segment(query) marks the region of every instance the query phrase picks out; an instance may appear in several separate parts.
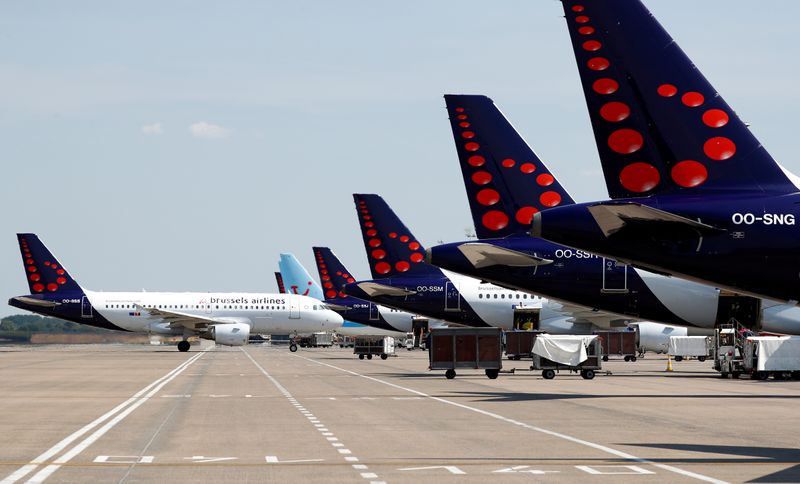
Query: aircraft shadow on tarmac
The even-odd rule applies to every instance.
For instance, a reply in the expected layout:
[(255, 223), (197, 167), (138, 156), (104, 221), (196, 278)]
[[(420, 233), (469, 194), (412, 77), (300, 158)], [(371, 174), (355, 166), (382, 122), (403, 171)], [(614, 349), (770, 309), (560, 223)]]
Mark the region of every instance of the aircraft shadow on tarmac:
[(744, 400), (755, 399), (800, 400), (800, 395), (771, 395), (749, 394), (734, 395), (728, 394), (722, 395), (710, 394), (594, 394), (588, 393), (584, 394), (566, 393), (530, 393), (508, 392), (462, 392), (452, 392), (451, 395), (476, 398), (486, 402), (548, 401), (553, 400), (592, 399), (612, 398), (617, 399), (639, 399), (643, 398), (650, 399), (723, 399)]
[[(800, 482), (800, 449), (794, 448), (783, 448), (692, 444), (639, 444), (616, 444), (624, 445), (675, 450), (702, 453), (725, 454), (740, 458), (722, 458), (718, 457), (708, 458), (687, 459), (681, 458), (680, 463), (739, 464), (743, 463), (754, 464), (794, 464), (794, 466), (747, 482), (760, 483), (775, 483)], [(655, 462), (668, 462), (675, 463), (676, 459), (656, 459), (649, 459)]]

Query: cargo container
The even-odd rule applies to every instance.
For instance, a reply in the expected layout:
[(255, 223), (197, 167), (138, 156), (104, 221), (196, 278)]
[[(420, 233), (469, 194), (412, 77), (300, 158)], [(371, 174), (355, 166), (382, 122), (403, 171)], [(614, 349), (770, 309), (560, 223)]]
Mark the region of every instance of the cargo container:
[(378, 356), (385, 361), (390, 356), (395, 356), (395, 341), (393, 337), (387, 336), (377, 336), (365, 335), (355, 337), (354, 346), (354, 353), (362, 360), (366, 358), (371, 360), (374, 356)]
[(506, 356), (510, 359), (515, 360), (519, 360), (522, 358), (533, 358), (532, 350), (536, 336), (543, 333), (536, 331), (506, 331), (504, 334)]
[(744, 368), (746, 372), (750, 373), (754, 379), (764, 380), (772, 376), (777, 379), (786, 378), (800, 379), (800, 337), (782, 336), (749, 336), (744, 341)]
[(633, 362), (637, 360), (637, 356), (638, 350), (637, 346), (638, 340), (638, 331), (625, 330), (627, 331), (596, 331), (592, 334), (597, 335), (600, 340), (603, 352), (603, 361), (608, 361), (610, 357), (622, 357), (625, 361), (629, 361)]
[(688, 358), (695, 358), (699, 361), (705, 361), (708, 356), (710, 356), (713, 346), (710, 337), (702, 336), (672, 336), (670, 338), (668, 355), (672, 356), (677, 362), (681, 361)]
[(502, 367), (502, 346), (503, 334), (501, 328), (433, 328), (429, 334), (429, 370), (445, 370), (446, 379), (453, 379), (456, 375), (456, 369), (483, 369), (487, 377), (491, 379), (497, 378)]

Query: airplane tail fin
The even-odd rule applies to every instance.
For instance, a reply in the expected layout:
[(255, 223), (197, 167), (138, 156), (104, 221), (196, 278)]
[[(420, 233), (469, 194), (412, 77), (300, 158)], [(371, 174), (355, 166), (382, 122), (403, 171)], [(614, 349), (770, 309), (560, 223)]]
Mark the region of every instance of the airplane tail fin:
[(291, 294), (297, 294), (307, 296), (321, 300), (323, 299), (323, 292), (320, 286), (313, 279), (306, 269), (296, 258), (292, 253), (280, 253), (279, 269), (282, 276), (286, 291)]
[(18, 241), (23, 261), (24, 268), (31, 294), (79, 292), (83, 291), (77, 283), (35, 234), (17, 234)]
[(665, 30), (639, 0), (562, 0), (569, 32), (583, 87), (609, 194), (613, 199), (658, 194), (688, 194), (695, 195), (737, 191), (785, 193), (798, 191), (790, 175), (776, 162)]
[(378, 279), (405, 274), (432, 274), (440, 271), (439, 269), (424, 263), (424, 248), (388, 205), (380, 196), (372, 194), (353, 194), (359, 222), (362, 230), (362, 235), (373, 279)]
[(345, 284), (355, 282), (355, 279), (332, 251), (332, 250), (326, 247), (312, 247), (320, 279), (324, 288), (326, 298), (331, 299), (337, 297), (345, 297), (341, 290)]
[(286, 291), (282, 276), (280, 272), (276, 271), (277, 272), (274, 272), (279, 293), (282, 294), (286, 294)]
[(572, 198), (489, 98), (481, 95), (444, 95), (477, 236), (481, 239), (502, 237), (529, 230), (533, 214), (551, 207), (575, 203)]

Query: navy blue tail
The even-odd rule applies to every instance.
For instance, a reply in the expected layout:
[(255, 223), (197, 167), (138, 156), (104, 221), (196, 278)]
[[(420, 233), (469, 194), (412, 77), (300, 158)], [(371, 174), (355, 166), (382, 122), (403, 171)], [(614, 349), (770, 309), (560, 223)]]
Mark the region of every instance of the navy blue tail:
[(445, 99), (475, 228), (479, 239), (503, 237), (529, 230), (533, 214), (551, 207), (575, 203), (543, 163), (488, 97), (480, 95), (445, 95)]
[(786, 193), (798, 191), (785, 173), (669, 35), (639, 0), (562, 0), (609, 194), (613, 198), (627, 198), (644, 195), (684, 193), (688, 195), (699, 195), (722, 191)]
[(54, 294), (67, 293), (74, 294), (83, 292), (77, 283), (35, 234), (17, 234), (20, 249), (23, 261), (24, 270), (31, 294)]
[(338, 297), (347, 297), (341, 290), (345, 284), (355, 282), (355, 279), (340, 261), (336, 255), (328, 247), (312, 247), (320, 279), (322, 283), (326, 299), (332, 299)]
[(274, 274), (275, 274), (276, 281), (279, 293), (285, 295), (286, 291), (283, 279), (281, 273), (276, 271)]
[(362, 235), (373, 279), (385, 278), (405, 274), (441, 274), (440, 270), (423, 262), (425, 249), (381, 197), (373, 194), (353, 194), (359, 222), (362, 230)]

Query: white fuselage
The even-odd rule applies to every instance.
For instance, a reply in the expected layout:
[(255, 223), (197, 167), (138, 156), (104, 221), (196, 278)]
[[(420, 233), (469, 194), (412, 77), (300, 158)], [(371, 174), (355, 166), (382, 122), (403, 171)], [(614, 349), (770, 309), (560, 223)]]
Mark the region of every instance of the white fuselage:
[(322, 302), (306, 296), (286, 294), (252, 293), (194, 293), (140, 292), (99, 292), (85, 291), (93, 309), (113, 324), (128, 331), (168, 334), (183, 334), (183, 329), (170, 326), (170, 323), (148, 315), (147, 308), (213, 319), (220, 322), (238, 322), (250, 325), (250, 332), (261, 334), (289, 334), (336, 330), (342, 325), (342, 317), (324, 306)]

